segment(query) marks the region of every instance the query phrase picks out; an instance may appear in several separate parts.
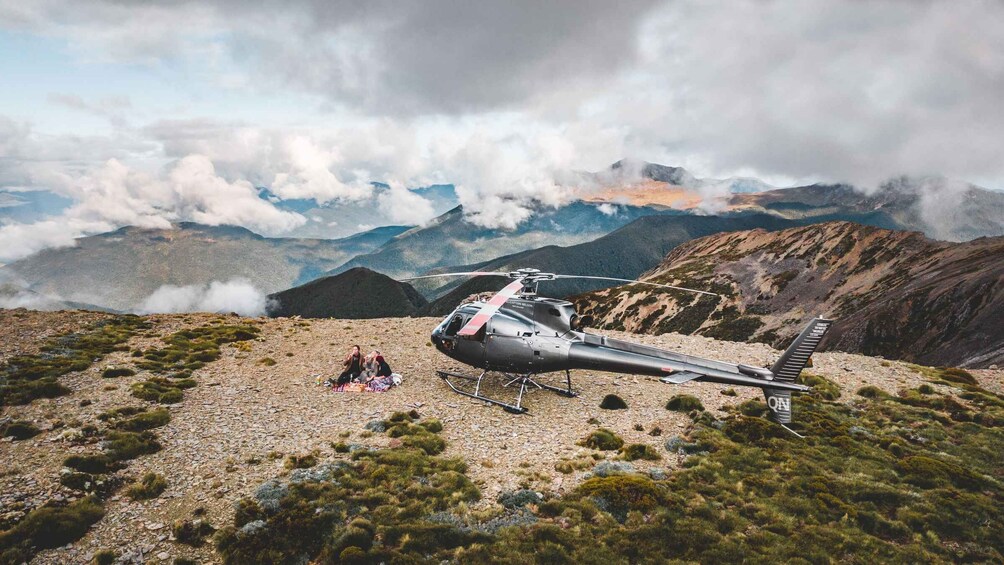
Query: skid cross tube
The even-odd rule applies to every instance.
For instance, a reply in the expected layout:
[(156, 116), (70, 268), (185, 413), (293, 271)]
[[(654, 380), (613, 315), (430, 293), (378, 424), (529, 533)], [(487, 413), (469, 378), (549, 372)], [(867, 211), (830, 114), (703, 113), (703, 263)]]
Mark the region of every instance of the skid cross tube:
[[(451, 389), (458, 394), (503, 407), (508, 412), (520, 414), (527, 413), (527, 409), (522, 406), (522, 400), (528, 388), (534, 387), (538, 389), (551, 391), (566, 397), (575, 397), (579, 394), (573, 391), (571, 385), (570, 371), (566, 371), (566, 389), (537, 382), (534, 378), (538, 374), (515, 375), (504, 373), (499, 374), (509, 380), (501, 385), (505, 388), (518, 383), (519, 389), (515, 403), (507, 402), (486, 396), (480, 393), (482, 383), (488, 372), (483, 370), (479, 375), (475, 376), (450, 371), (436, 370), (437, 375), (446, 382)], [(473, 394), (458, 387), (451, 379), (462, 379), (476, 383)]]

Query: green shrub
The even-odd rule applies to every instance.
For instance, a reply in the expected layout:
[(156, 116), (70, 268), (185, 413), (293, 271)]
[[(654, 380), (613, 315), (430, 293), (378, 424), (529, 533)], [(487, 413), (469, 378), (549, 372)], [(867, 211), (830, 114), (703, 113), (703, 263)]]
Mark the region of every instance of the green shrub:
[(621, 458), (628, 461), (632, 461), (640, 459), (655, 461), (661, 459), (661, 455), (653, 448), (645, 444), (629, 444), (624, 446), (620, 450)]
[(944, 368), (939, 371), (938, 376), (942, 379), (950, 382), (971, 385), (978, 385), (977, 381), (973, 375), (967, 371), (959, 368)]
[(142, 478), (127, 489), (124, 493), (134, 501), (151, 499), (156, 498), (165, 491), (168, 485), (163, 476), (153, 472), (148, 472)]
[(104, 378), (114, 378), (126, 376), (133, 376), (137, 373), (133, 369), (129, 368), (122, 368), (110, 367), (105, 369), (104, 369), (101, 375)]
[(434, 433), (438, 433), (443, 430), (443, 426), (441, 422), (437, 419), (429, 419), (420, 423), (420, 425), (430, 432)]
[(722, 431), (731, 439), (738, 442), (759, 444), (772, 439), (787, 438), (788, 433), (779, 425), (763, 418), (755, 417), (739, 416), (728, 421)]
[(115, 431), (108, 431), (104, 437), (103, 447), (110, 458), (117, 461), (122, 461), (134, 459), (140, 456), (155, 453), (161, 450), (161, 446), (152, 432), (146, 431), (141, 432)]
[(604, 428), (599, 428), (592, 432), (585, 438), (579, 442), (579, 445), (602, 451), (611, 451), (620, 449), (624, 444), (624, 440), (611, 430)]
[(920, 385), (917, 389), (920, 394), (928, 395), (936, 393), (934, 389), (931, 385), (925, 383)]
[(103, 517), (104, 509), (96, 499), (89, 496), (64, 506), (48, 505), (40, 507), (32, 511), (13, 527), (0, 533), (0, 562), (9, 563), (29, 562), (37, 550), (59, 547), (75, 541), (83, 537), (91, 526)]
[(825, 400), (832, 401), (837, 400), (841, 394), (839, 385), (824, 377), (803, 372), (796, 380), (797, 383), (803, 384), (812, 387), (811, 394), (815, 395)]
[(204, 542), (206, 537), (213, 535), (216, 530), (212, 525), (200, 519), (194, 520), (178, 520), (173, 523), (172, 528), (172, 534), (178, 542), (195, 547), (201, 546)]
[(627, 403), (620, 397), (614, 394), (607, 394), (602, 400), (599, 406), (601, 409), (612, 410), (616, 410), (627, 409), (628, 407)]
[(178, 331), (163, 340), (168, 344), (162, 348), (145, 350), (142, 355), (142, 360), (137, 362), (137, 366), (141, 369), (178, 378), (187, 378), (195, 371), (218, 359), (221, 353), (220, 346), (227, 343), (234, 343), (256, 339), (260, 333), (260, 328), (247, 325), (236, 325), (216, 324)]
[(120, 469), (122, 465), (105, 454), (99, 454), (95, 455), (73, 455), (68, 457), (64, 460), (63, 465), (70, 468), (84, 473), (97, 474), (108, 473)]
[(412, 434), (402, 437), (402, 442), (404, 446), (422, 450), (429, 455), (436, 455), (442, 452), (446, 446), (446, 442), (440, 437), (432, 433), (419, 433), (417, 434)]
[(689, 412), (694, 410), (703, 411), (704, 409), (703, 405), (699, 399), (691, 395), (682, 394), (673, 396), (667, 403), (665, 406), (666, 410), (681, 412)]
[(903, 475), (904, 480), (921, 487), (930, 488), (936, 488), (953, 485), (963, 488), (980, 489), (987, 483), (982, 477), (963, 467), (952, 463), (925, 456), (909, 456), (897, 462), (896, 467)]
[(180, 402), (183, 398), (183, 390), (196, 386), (195, 380), (189, 379), (169, 379), (161, 377), (153, 377), (148, 380), (132, 384), (130, 388), (134, 397), (162, 404), (175, 404)]
[(0, 406), (26, 404), (38, 398), (54, 398), (71, 392), (69, 388), (58, 382), (59, 377), (71, 372), (87, 370), (93, 363), (110, 353), (124, 348), (123, 344), (139, 329), (149, 328), (148, 324), (137, 316), (125, 315), (107, 318), (94, 323), (81, 331), (50, 338), (44, 342), (39, 355), (23, 355), (10, 358), (0, 369)]
[(582, 483), (576, 490), (577, 495), (598, 499), (603, 507), (620, 520), (624, 520), (628, 511), (633, 510), (644, 512), (650, 511), (666, 502), (666, 493), (650, 478), (635, 474), (618, 474), (605, 477), (593, 477)]
[(868, 385), (858, 389), (857, 394), (865, 398), (879, 398), (888, 397), (889, 395), (881, 389), (872, 385)]
[(290, 470), (295, 469), (304, 469), (313, 467), (317, 465), (317, 457), (313, 454), (308, 454), (304, 455), (292, 455), (288, 456), (285, 462), (285, 468)]
[(113, 565), (118, 556), (116, 552), (112, 550), (100, 550), (94, 553), (92, 560), (93, 565)]
[(0, 426), (0, 436), (5, 437), (10, 437), (17, 441), (29, 439), (41, 433), (41, 430), (28, 421), (12, 421)]
[(166, 409), (156, 409), (148, 412), (145, 408), (128, 407), (121, 409), (115, 409), (99, 415), (99, 419), (108, 422), (110, 427), (116, 430), (138, 432), (164, 426), (170, 422), (170, 412)]

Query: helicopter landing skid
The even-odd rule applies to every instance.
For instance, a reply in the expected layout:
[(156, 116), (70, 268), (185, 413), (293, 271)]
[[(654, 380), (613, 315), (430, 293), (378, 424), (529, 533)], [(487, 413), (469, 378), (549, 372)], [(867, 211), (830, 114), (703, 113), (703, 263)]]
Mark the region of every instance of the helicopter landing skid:
[[(521, 405), (524, 394), (530, 389), (535, 388), (555, 392), (566, 397), (575, 397), (579, 395), (571, 389), (570, 372), (566, 370), (566, 388), (561, 388), (537, 382), (534, 378), (537, 374), (513, 375), (504, 372), (501, 376), (510, 379), (501, 386), (505, 388), (518, 385), (519, 391), (514, 404), (486, 396), (481, 393), (482, 383), (488, 373), (484, 371), (477, 376), (467, 375), (448, 371), (436, 370), (437, 375), (444, 380), (453, 391), (459, 394), (500, 406), (508, 412), (516, 414), (523, 414), (529, 411)], [(476, 383), (474, 393), (463, 390), (455, 385), (450, 379), (462, 379)]]

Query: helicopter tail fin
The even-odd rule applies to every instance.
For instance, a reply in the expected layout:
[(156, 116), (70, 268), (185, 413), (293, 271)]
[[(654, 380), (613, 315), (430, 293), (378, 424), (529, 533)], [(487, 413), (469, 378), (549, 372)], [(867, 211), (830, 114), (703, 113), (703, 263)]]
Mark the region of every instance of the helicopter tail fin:
[[(811, 356), (834, 321), (821, 318), (815, 318), (809, 323), (777, 361), (771, 369), (775, 379), (780, 382), (791, 383), (795, 381), (808, 363)], [(787, 424), (791, 422), (791, 395), (790, 391), (767, 388), (763, 390), (772, 419), (781, 424)]]

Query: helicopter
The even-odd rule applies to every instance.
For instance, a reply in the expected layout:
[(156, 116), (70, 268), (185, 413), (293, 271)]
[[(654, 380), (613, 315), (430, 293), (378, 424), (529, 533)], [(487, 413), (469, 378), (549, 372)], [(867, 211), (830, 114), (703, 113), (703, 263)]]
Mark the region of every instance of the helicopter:
[[(441, 353), (481, 371), (476, 375), (440, 370), (436, 372), (454, 392), (499, 406), (512, 413), (527, 413), (522, 403), (525, 393), (533, 389), (548, 390), (567, 397), (577, 396), (571, 384), (571, 370), (591, 370), (658, 377), (661, 382), (672, 384), (700, 381), (761, 388), (765, 397), (770, 417), (783, 426), (791, 423), (791, 392), (808, 392), (811, 388), (794, 382), (834, 321), (822, 318), (813, 318), (771, 368), (764, 368), (718, 361), (664, 350), (659, 348), (611, 338), (585, 331), (593, 322), (591, 316), (579, 316), (571, 302), (539, 296), (537, 290), (540, 282), (568, 279), (602, 280), (654, 286), (676, 291), (718, 296), (710, 292), (650, 282), (618, 278), (547, 273), (534, 269), (525, 268), (507, 272), (481, 272), (444, 273), (410, 278), (405, 280), (439, 277), (503, 276), (513, 280), (488, 300), (478, 300), (461, 304), (431, 332), (431, 341)], [(519, 386), (514, 403), (490, 397), (481, 392), (488, 373), (500, 373), (506, 381), (502, 387)], [(557, 387), (539, 381), (539, 375), (564, 371), (565, 387)], [(459, 381), (474, 383), (473, 391), (464, 390)]]

